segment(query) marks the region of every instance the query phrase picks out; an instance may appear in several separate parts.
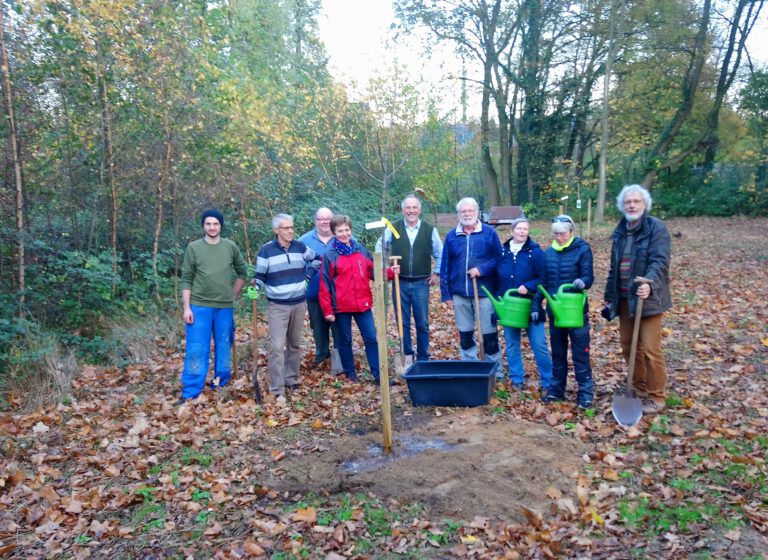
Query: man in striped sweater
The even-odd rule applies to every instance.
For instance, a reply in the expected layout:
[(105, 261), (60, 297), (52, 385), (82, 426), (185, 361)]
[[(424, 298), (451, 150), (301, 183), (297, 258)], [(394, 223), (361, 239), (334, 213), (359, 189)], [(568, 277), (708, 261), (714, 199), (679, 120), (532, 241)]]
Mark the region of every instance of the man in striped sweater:
[(306, 263), (311, 261), (320, 262), (315, 252), (300, 241), (294, 240), (294, 222), (292, 216), (285, 214), (276, 214), (272, 220), (272, 227), (276, 237), (262, 246), (257, 257), (253, 283), (260, 289), (265, 291), (268, 301), (268, 321), (270, 345), (270, 352), (268, 362), (269, 390), (278, 400), (281, 405), (285, 402), (284, 391), (297, 389), (299, 380), (299, 367), (301, 355), (301, 337), (306, 309)]

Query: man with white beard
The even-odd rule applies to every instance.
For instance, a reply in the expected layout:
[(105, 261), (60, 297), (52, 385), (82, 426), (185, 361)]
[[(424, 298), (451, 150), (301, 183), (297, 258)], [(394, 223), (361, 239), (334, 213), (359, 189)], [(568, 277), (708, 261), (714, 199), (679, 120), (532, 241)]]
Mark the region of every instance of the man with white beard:
[(479, 218), (479, 204), (472, 198), (464, 198), (456, 205), (459, 221), (457, 227), (447, 233), (443, 248), (440, 277), (441, 299), (445, 306), (453, 310), (460, 338), (460, 355), (462, 360), (478, 360), (478, 348), (474, 339), (475, 312), (473, 278), (477, 280), (480, 314), (480, 323), (486, 360), (499, 361), (501, 357), (495, 316), (492, 305), (481, 287), (485, 286), (491, 294), (496, 292), (496, 270), (502, 251), (500, 240), (495, 230), (491, 227), (482, 223)]
[[(612, 239), (611, 261), (605, 290), (603, 316), (610, 321), (619, 315), (621, 347), (625, 360), (629, 360), (636, 302), (638, 297), (643, 300), (643, 304), (633, 379), (634, 390), (643, 400), (643, 413), (656, 414), (665, 410), (667, 374), (661, 344), (662, 332), (661, 321), (663, 313), (672, 306), (669, 282), (669, 271), (671, 252), (670, 236), (663, 221), (649, 215), (652, 204), (651, 194), (640, 185), (629, 185), (624, 187), (617, 197), (617, 207), (624, 216), (613, 232)], [(634, 283), (637, 276), (647, 279), (650, 283)]]

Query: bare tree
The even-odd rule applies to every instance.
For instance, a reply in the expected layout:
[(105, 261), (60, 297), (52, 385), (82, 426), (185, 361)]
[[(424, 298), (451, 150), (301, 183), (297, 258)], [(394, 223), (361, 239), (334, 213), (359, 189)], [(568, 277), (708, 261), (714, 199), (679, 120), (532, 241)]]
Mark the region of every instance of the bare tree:
[(10, 65), (7, 50), (5, 37), (4, 16), (2, 6), (0, 6), (0, 63), (2, 67), (2, 81), (4, 93), (4, 103), (10, 130), (10, 140), (12, 152), (15, 182), (15, 210), (17, 235), (18, 279), (18, 307), (19, 317), (23, 317), (25, 302), (25, 272), (26, 268), (25, 257), (24, 230), (24, 191), (21, 162), (19, 151), (19, 139), (14, 116), (12, 88), (10, 73)]

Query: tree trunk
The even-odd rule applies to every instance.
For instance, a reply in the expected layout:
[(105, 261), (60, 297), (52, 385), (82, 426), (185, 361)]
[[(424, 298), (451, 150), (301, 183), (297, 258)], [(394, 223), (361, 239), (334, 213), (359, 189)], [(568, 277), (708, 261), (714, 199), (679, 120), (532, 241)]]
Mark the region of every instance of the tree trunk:
[(601, 145), (599, 165), (599, 182), (595, 221), (600, 222), (605, 221), (606, 179), (607, 156), (609, 140), (609, 105), (610, 81), (612, 74), (616, 44), (616, 36), (620, 35), (621, 19), (623, 0), (612, 0), (610, 9), (608, 51), (605, 66), (603, 90), (603, 99), (601, 121)]
[[(724, 98), (732, 83), (739, 68), (747, 37), (759, 14), (763, 3), (752, 0), (739, 0), (730, 24), (730, 30), (726, 50), (721, 67), (716, 90), (714, 104), (708, 116), (708, 127), (706, 136), (702, 143), (706, 146), (703, 168), (705, 175), (710, 174), (713, 170), (719, 143), (719, 117)], [(742, 16), (747, 5), (748, 7), (747, 13), (742, 24)], [(732, 66), (731, 61), (734, 56), (735, 49), (735, 59)]]
[(649, 189), (655, 182), (660, 169), (669, 166), (668, 162), (660, 166), (658, 160), (666, 154), (692, 110), (696, 92), (700, 83), (706, 52), (706, 42), (711, 10), (711, 0), (704, 0), (699, 28), (694, 43), (692, 56), (682, 88), (680, 104), (675, 114), (662, 132), (655, 146), (649, 153), (645, 163), (645, 174), (642, 184)]
[(112, 281), (112, 295), (115, 296), (118, 273), (117, 241), (118, 197), (115, 175), (114, 155), (112, 138), (110, 106), (107, 91), (106, 74), (103, 67), (99, 76), (100, 86), (100, 96), (102, 107), (102, 125), (104, 137), (104, 143), (106, 155), (107, 173), (110, 185), (112, 204), (112, 214), (111, 235), (112, 261), (113, 276)]
[(9, 62), (6, 46), (5, 37), (4, 19), (2, 7), (0, 7), (0, 63), (2, 67), (2, 80), (4, 92), (4, 103), (9, 124), (15, 183), (15, 207), (17, 236), (18, 280), (18, 313), (20, 318), (24, 317), (25, 299), (25, 270), (26, 272), (24, 233), (24, 194), (18, 137), (14, 115)]
[(484, 183), (489, 205), (498, 205), (499, 197), (498, 179), (496, 171), (494, 167), (490, 149), (490, 105), (491, 89), (492, 85), (491, 80), (491, 71), (490, 62), (486, 60), (485, 67), (483, 86), (480, 126), (481, 138), (481, 157)]
[(152, 261), (152, 266), (155, 285), (154, 289), (157, 302), (161, 304), (160, 283), (160, 279), (158, 269), (158, 264), (159, 242), (162, 230), (164, 216), (163, 211), (165, 184), (167, 183), (170, 172), (170, 168), (172, 153), (172, 132), (168, 118), (168, 111), (166, 107), (164, 112), (163, 119), (165, 138), (165, 147), (163, 160), (157, 181), (157, 191), (156, 224), (153, 238)]

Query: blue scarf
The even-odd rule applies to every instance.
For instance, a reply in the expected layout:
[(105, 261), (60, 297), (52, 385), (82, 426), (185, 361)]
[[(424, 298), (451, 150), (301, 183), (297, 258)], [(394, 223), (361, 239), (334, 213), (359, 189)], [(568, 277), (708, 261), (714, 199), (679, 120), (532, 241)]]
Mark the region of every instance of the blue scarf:
[(344, 244), (340, 242), (334, 238), (332, 242), (332, 247), (337, 251), (339, 255), (344, 256), (348, 256), (353, 252), (355, 248), (353, 239), (350, 239), (349, 245)]

